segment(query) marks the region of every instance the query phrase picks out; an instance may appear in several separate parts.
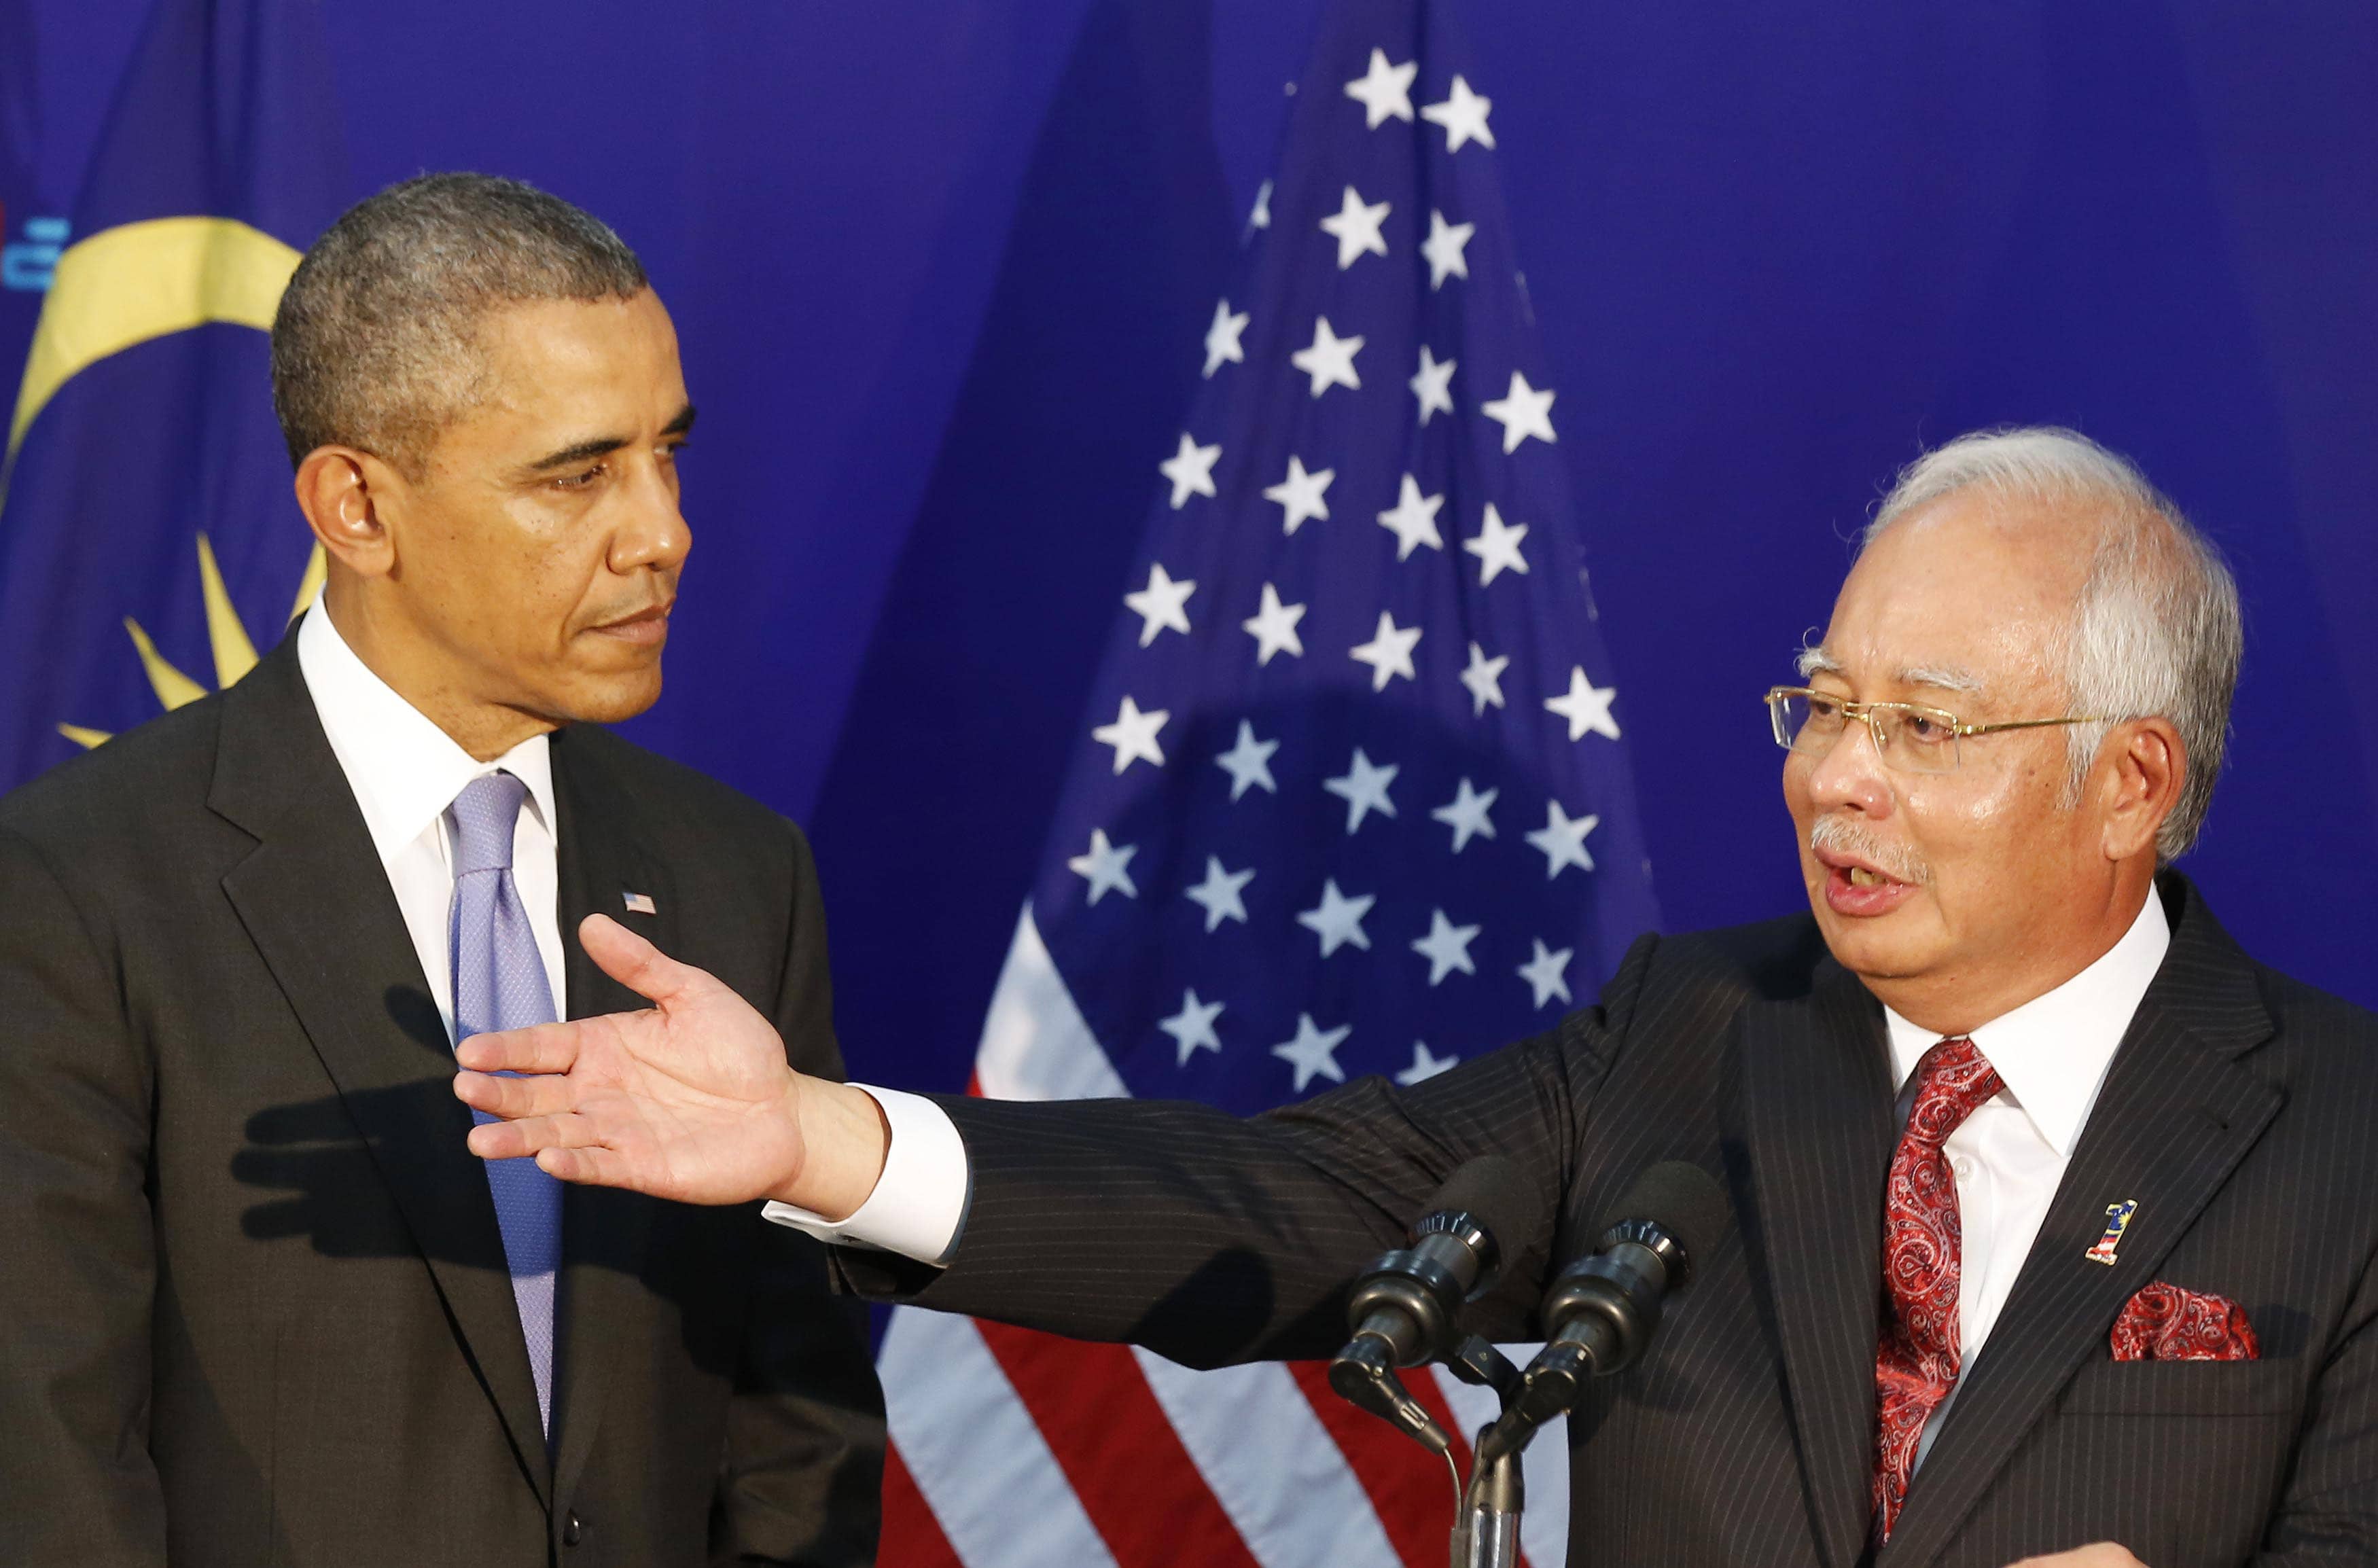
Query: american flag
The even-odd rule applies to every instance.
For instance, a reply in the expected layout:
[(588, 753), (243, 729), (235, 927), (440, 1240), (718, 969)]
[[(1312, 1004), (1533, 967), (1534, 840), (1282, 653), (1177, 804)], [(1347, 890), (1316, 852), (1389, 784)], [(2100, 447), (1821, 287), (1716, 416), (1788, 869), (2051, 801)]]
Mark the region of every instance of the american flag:
[[(1500, 197), (1492, 99), (1452, 28), (1447, 0), (1362, 0), (1335, 6), (1295, 99), (1279, 173), (1254, 205), (1236, 280), (1213, 310), (1186, 427), (1157, 465), (1146, 544), (1121, 605), (1043, 859), (989, 1012), (974, 1087), (996, 1097), (1184, 1096), (1250, 1113), (1376, 1072), (1411, 1084), (1587, 1002), (1631, 939), (1657, 919), (1622, 735), (1627, 714), (1600, 637), (1559, 440), (1566, 413), (1543, 363)], [(1267, 1568), (1442, 1563), (1452, 1512), (1442, 1464), (1333, 1395), (1314, 1366), (1190, 1372), (1152, 1355), (910, 1311), (895, 1316), (882, 1361), (894, 1432), (884, 1561), (905, 1564), (1263, 1564)], [(1528, 1553), (1541, 1565), (1562, 1560), (1566, 1463), (1556, 1433), (1533, 1449)], [(1417, 1389), (1451, 1429), (1484, 1418), (1476, 1391), (1423, 1376)]]

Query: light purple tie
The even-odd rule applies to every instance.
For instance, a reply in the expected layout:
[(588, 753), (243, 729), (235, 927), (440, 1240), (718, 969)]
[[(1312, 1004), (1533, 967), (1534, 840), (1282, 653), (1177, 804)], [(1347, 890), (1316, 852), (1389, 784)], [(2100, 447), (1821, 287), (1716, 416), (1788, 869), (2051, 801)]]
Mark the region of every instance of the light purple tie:
[[(527, 785), (508, 772), (477, 777), (462, 789), (447, 813), (452, 841), (454, 890), (449, 915), (456, 1037), (557, 1021), (550, 985), (511, 871), (514, 834)], [(545, 1429), (550, 1431), (556, 1283), (561, 1239), (562, 1188), (530, 1159), (486, 1161), (488, 1178)], [(494, 1119), (474, 1110), (476, 1123)]]

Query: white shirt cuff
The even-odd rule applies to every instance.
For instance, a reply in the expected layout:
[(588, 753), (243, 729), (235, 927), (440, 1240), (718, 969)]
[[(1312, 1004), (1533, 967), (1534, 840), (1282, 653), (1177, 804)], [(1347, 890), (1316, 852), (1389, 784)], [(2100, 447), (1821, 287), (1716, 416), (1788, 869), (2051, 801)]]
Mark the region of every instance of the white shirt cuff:
[(890, 1132), (883, 1170), (867, 1200), (843, 1222), (831, 1222), (811, 1212), (774, 1201), (763, 1204), (763, 1216), (832, 1244), (871, 1247), (938, 1266), (954, 1248), (967, 1209), (971, 1177), (963, 1140), (946, 1112), (931, 1099), (912, 1094), (857, 1084), (879, 1104)]

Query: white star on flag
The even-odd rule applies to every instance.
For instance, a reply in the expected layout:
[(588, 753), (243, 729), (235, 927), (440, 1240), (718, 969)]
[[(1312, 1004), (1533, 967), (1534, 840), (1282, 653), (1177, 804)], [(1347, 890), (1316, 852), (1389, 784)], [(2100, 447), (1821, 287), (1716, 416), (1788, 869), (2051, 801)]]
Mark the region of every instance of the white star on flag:
[(1261, 183), (1248, 221), (1249, 230), (1261, 230), (1269, 228), (1271, 221), (1269, 203), (1274, 187), (1274, 181), (1267, 179)]
[(1170, 505), (1173, 510), (1181, 509), (1193, 494), (1211, 497), (1217, 495), (1212, 471), (1221, 452), (1219, 444), (1199, 447), (1185, 431), (1180, 437), (1179, 449), (1173, 457), (1159, 464), (1159, 471), (1171, 484)]
[(1433, 1057), (1424, 1042), (1414, 1041), (1413, 1059), (1411, 1065), (1395, 1072), (1393, 1078), (1401, 1086), (1411, 1087), (1455, 1066), (1460, 1058), (1450, 1054), (1442, 1058)]
[(1204, 340), (1206, 357), (1203, 375), (1210, 379), (1223, 363), (1243, 363), (1244, 355), (1241, 338), (1251, 317), (1248, 313), (1231, 313), (1228, 299), (1218, 302), (1215, 315)]
[(1261, 741), (1255, 736), (1248, 721), (1241, 720), (1233, 748), (1218, 755), (1214, 760), (1231, 776), (1231, 799), (1236, 803), (1250, 786), (1259, 786), (1267, 793), (1277, 794), (1277, 786), (1269, 769), (1269, 760), (1280, 746), (1278, 740)]
[(1478, 793), (1467, 776), (1459, 781), (1456, 799), (1431, 811), (1431, 818), (1453, 829), (1452, 853), (1459, 854), (1473, 835), (1493, 840), (1496, 835), (1489, 813), (1499, 795), (1499, 788)]
[(1418, 624), (1401, 628), (1396, 628), (1390, 613), (1382, 610), (1374, 639), (1351, 650), (1351, 658), (1373, 666), (1373, 691), (1383, 691), (1395, 676), (1416, 680), (1412, 653), (1424, 629)]
[(1562, 869), (1573, 865), (1591, 874), (1595, 868), (1583, 844), (1584, 838), (1599, 824), (1599, 816), (1589, 814), (1571, 819), (1557, 800), (1547, 801), (1547, 825), (1526, 834), (1524, 840), (1547, 856), (1547, 880), (1557, 877)]
[(1160, 769), (1166, 760), (1155, 736), (1169, 718), (1169, 710), (1140, 711), (1132, 697), (1124, 695), (1116, 719), (1112, 723), (1093, 728), (1093, 739), (1114, 748), (1113, 773), (1120, 775), (1135, 760), (1144, 760)]
[(1459, 676), (1460, 682), (1471, 694), (1474, 703), (1474, 716), (1482, 717), (1488, 705), (1499, 708), (1506, 706), (1499, 682), (1501, 675), (1510, 662), (1507, 654), (1488, 659), (1480, 644), (1473, 641), (1469, 644), (1469, 664)]
[(1503, 425), (1503, 450), (1506, 455), (1513, 452), (1531, 435), (1550, 444), (1557, 440), (1549, 417), (1549, 410), (1556, 395), (1554, 390), (1531, 389), (1520, 372), (1514, 370), (1507, 397), (1481, 403), (1481, 411)]
[(1291, 1040), (1271, 1047), (1271, 1055), (1290, 1062), (1295, 1069), (1294, 1093), (1303, 1093), (1313, 1077), (1319, 1075), (1342, 1084), (1345, 1075), (1334, 1058), (1334, 1049), (1351, 1034), (1351, 1024), (1327, 1031), (1319, 1030), (1309, 1014), (1299, 1012), (1296, 1035)]
[(1338, 269), (1343, 272), (1364, 254), (1385, 257), (1388, 254), (1381, 226), (1392, 209), (1387, 201), (1366, 205), (1351, 184), (1344, 188), (1339, 212), (1320, 220), (1319, 228), (1334, 236), (1338, 245)]
[(1184, 890), (1185, 895), (1206, 910), (1206, 931), (1210, 934), (1227, 918), (1245, 924), (1248, 917), (1242, 895), (1243, 888), (1256, 875), (1253, 868), (1234, 873), (1226, 871), (1218, 857), (1208, 856), (1205, 880)]
[(1540, 939), (1533, 941), (1533, 955), (1529, 964), (1519, 967), (1517, 973), (1530, 984), (1533, 993), (1533, 1006), (1541, 1010), (1555, 996), (1566, 1006), (1572, 999), (1564, 974), (1573, 955), (1573, 949), (1548, 950)]
[(1373, 48), (1365, 76), (1344, 84), (1345, 96), (1363, 104), (1367, 129), (1375, 129), (1391, 116), (1410, 124), (1413, 119), (1413, 109), (1409, 93), (1419, 68), (1416, 61), (1391, 66), (1383, 49)]
[(1136, 852), (1136, 845), (1112, 845), (1102, 829), (1094, 829), (1088, 852), (1067, 859), (1067, 868), (1088, 880), (1087, 902), (1094, 906), (1108, 891), (1119, 891), (1128, 897), (1136, 898), (1136, 888), (1126, 868)]
[(1467, 948), (1483, 928), (1479, 925), (1454, 926), (1441, 908), (1432, 910), (1430, 932), (1411, 943), (1412, 951), (1431, 961), (1429, 983), (1434, 987), (1454, 971), (1473, 975), (1477, 972)]
[(1428, 346), (1423, 343), (1419, 351), (1419, 369), (1407, 384), (1419, 402), (1418, 423), (1425, 427), (1433, 413), (1440, 412), (1451, 416), (1456, 411), (1449, 389), (1450, 379), (1459, 365), (1455, 360), (1436, 361)]
[(1593, 687), (1579, 666), (1573, 666), (1569, 688), (1564, 695), (1544, 700), (1544, 708), (1568, 721), (1568, 739), (1575, 743), (1591, 731), (1614, 740), (1620, 738), (1620, 730), (1610, 712), (1616, 690)]
[(1420, 111), (1422, 117), (1445, 128), (1448, 153), (1458, 151), (1466, 142), (1474, 140), (1491, 150), (1496, 146), (1487, 121), (1493, 100), (1474, 93), (1460, 75), (1452, 77), (1447, 100), (1425, 106)]
[(1152, 563), (1147, 586), (1123, 596), (1125, 604), (1144, 620), (1138, 644), (1143, 647), (1150, 645), (1165, 628), (1186, 634), (1192, 629), (1185, 613), (1185, 602), (1196, 586), (1194, 581), (1172, 581), (1159, 564)]
[(1367, 952), (1371, 943), (1361, 924), (1375, 902), (1375, 895), (1361, 895), (1350, 898), (1340, 892), (1333, 879), (1326, 879), (1321, 903), (1312, 909), (1297, 913), (1297, 922), (1316, 933), (1319, 939), (1321, 954), (1325, 959), (1348, 943)]
[(1397, 536), (1399, 542), (1398, 561), (1406, 560), (1416, 547), (1423, 544), (1441, 551), (1443, 543), (1435, 519), (1444, 500), (1444, 496), (1423, 496), (1414, 477), (1407, 472), (1401, 478), (1398, 506), (1378, 514), (1377, 521)]
[(1258, 665), (1267, 665), (1274, 654), (1282, 651), (1300, 658), (1303, 652), (1297, 626), (1307, 610), (1303, 604), (1283, 604), (1273, 584), (1267, 582), (1263, 588), (1258, 614), (1242, 623), (1243, 629), (1258, 640)]
[(1220, 1043), (1213, 1026), (1215, 1020), (1225, 1008), (1221, 1002), (1201, 1003), (1194, 988), (1185, 989), (1181, 1011), (1159, 1022), (1158, 1027), (1175, 1039), (1178, 1050), (1177, 1065), (1185, 1067), (1195, 1050), (1202, 1048), (1219, 1052)]
[(1478, 558), (1481, 564), (1481, 587), (1489, 585), (1504, 569), (1526, 576), (1530, 568), (1519, 547), (1529, 530), (1527, 524), (1506, 525), (1495, 503), (1489, 502), (1484, 505), (1481, 533), (1464, 542), (1462, 548)]
[(1324, 790), (1348, 802), (1347, 832), (1349, 836), (1357, 831), (1367, 813), (1374, 810), (1392, 820), (1397, 814), (1387, 791), (1400, 769), (1399, 765), (1376, 766), (1370, 761), (1361, 748), (1355, 748), (1347, 773), (1323, 780)]
[(1317, 399), (1333, 385), (1359, 390), (1361, 383), (1353, 364), (1354, 355), (1363, 347), (1364, 338), (1360, 335), (1339, 338), (1333, 331), (1326, 317), (1318, 317), (1313, 344), (1291, 355), (1291, 364), (1309, 376), (1311, 396)]
[(1329, 516), (1325, 496), (1336, 474), (1333, 469), (1308, 472), (1298, 456), (1291, 454), (1286, 478), (1263, 491), (1264, 497), (1283, 507), (1283, 532), (1292, 537), (1304, 521), (1327, 521)]
[(1430, 268), (1432, 292), (1438, 290), (1448, 276), (1468, 280), (1465, 247), (1475, 233), (1475, 223), (1448, 224), (1440, 211), (1431, 209), (1431, 231), (1420, 248)]

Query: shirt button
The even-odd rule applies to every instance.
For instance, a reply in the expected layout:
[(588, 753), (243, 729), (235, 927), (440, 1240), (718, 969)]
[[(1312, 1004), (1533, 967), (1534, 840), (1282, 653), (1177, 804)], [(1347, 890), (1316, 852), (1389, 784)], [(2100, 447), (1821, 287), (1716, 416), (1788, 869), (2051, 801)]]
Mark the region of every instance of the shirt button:
[(1953, 1170), (1956, 1177), (1961, 1179), (1971, 1179), (1975, 1173), (1974, 1162), (1970, 1158), (1960, 1156), (1953, 1161)]

